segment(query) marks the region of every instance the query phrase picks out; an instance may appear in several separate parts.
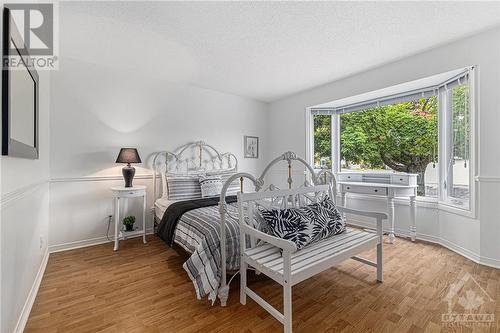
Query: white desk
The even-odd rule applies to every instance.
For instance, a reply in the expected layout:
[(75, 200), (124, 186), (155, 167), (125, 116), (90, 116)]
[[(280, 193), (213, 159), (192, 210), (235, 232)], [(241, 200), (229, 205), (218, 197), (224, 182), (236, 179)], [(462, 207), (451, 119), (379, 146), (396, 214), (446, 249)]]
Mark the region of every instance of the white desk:
[(416, 235), (416, 199), (418, 186), (416, 182), (417, 178), (417, 174), (404, 174), (390, 173), (386, 174), (370, 173), (339, 173), (339, 182), (342, 206), (346, 206), (346, 193), (352, 193), (381, 196), (387, 197), (388, 217), (390, 224), (389, 239), (392, 244), (395, 239), (394, 225), (395, 221), (394, 202), (394, 197), (409, 197), (410, 201), (410, 234), (412, 241), (415, 241)]
[[(146, 186), (136, 186), (132, 187), (113, 187), (111, 188), (113, 196), (115, 203), (115, 224), (114, 247), (114, 251), (117, 251), (119, 247), (119, 240), (139, 235), (142, 235), (143, 239), (143, 243), (146, 244), (146, 199)], [(120, 222), (121, 224), (120, 209), (121, 199), (133, 198), (134, 197), (142, 197), (143, 199), (142, 226), (142, 230), (126, 231), (119, 227)], [(124, 215), (126, 215), (126, 207), (124, 207)], [(124, 204), (128, 203), (126, 200)]]

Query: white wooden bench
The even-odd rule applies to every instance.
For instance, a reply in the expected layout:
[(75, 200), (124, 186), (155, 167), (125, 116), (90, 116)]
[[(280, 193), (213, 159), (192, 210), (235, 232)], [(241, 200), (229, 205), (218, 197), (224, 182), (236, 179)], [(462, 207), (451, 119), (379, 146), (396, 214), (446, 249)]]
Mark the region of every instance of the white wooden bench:
[[(245, 304), (247, 295), (259, 304), (284, 325), (285, 333), (292, 333), (292, 286), (313, 276), (349, 258), (354, 259), (377, 268), (377, 280), (381, 282), (383, 278), (382, 269), (382, 219), (387, 219), (387, 215), (383, 213), (369, 212), (337, 207), (343, 214), (347, 213), (374, 218), (377, 224), (376, 233), (357, 229), (348, 228), (345, 232), (312, 244), (305, 248), (297, 251), (295, 244), (291, 241), (275, 237), (259, 231), (254, 218), (254, 211), (258, 205), (272, 208), (272, 203), (280, 199), (282, 208), (297, 207), (310, 203), (316, 202), (329, 193), (329, 185), (320, 185), (289, 190), (281, 190), (251, 193), (238, 193), (238, 200), (240, 231), (241, 261), (240, 270), (241, 278), (240, 303)], [(248, 265), (271, 278), (283, 286), (283, 295), (284, 313), (280, 312), (253, 291), (247, 285), (247, 273)], [(359, 253), (377, 246), (377, 261), (373, 262), (357, 256)], [(251, 238), (251, 243), (246, 242), (247, 235)]]

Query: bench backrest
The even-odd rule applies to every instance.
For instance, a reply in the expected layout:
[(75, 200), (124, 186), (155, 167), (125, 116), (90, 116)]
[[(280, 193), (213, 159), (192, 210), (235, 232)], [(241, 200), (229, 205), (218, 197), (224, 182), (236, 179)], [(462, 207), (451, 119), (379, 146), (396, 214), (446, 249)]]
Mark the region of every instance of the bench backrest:
[[(331, 192), (331, 187), (328, 185), (315, 185), (317, 186), (300, 187), (300, 188), (281, 190), (271, 190), (259, 192), (245, 193), (238, 193), (238, 198), (239, 220), (240, 224), (244, 223), (256, 229), (260, 229), (260, 225), (261, 221), (256, 213), (259, 206), (265, 209), (278, 209), (297, 208), (318, 202), (327, 196), (334, 199)], [(253, 247), (257, 244), (251, 237), (249, 247)]]

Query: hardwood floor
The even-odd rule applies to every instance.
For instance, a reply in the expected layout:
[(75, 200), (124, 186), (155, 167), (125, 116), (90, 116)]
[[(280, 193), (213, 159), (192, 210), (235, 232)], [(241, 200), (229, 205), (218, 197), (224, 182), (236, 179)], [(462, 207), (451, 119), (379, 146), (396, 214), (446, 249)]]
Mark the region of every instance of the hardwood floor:
[[(239, 305), (238, 281), (233, 285), (227, 307), (213, 306), (206, 300), (197, 300), (191, 283), (182, 267), (185, 255), (168, 248), (156, 236), (150, 236), (148, 245), (143, 245), (138, 238), (121, 243), (119, 252), (113, 253), (111, 243), (65, 252), (52, 254), (26, 328), (25, 332), (282, 332), (281, 324), (249, 298), (246, 306)], [(351, 260), (301, 283), (293, 288), (293, 332), (493, 332), (500, 331), (500, 270), (481, 266), (442, 247), (420, 242), (414, 243), (398, 238), (395, 244), (384, 244), (384, 283), (376, 283), (374, 268)], [(447, 324), (442, 322), (442, 314), (448, 313), (448, 304), (445, 300), (453, 283), (458, 283), (459, 289), (452, 299), (452, 312), (465, 313), (463, 306), (474, 309), (467, 312), (495, 315), (492, 324)], [(277, 284), (262, 276), (252, 276), (249, 285), (280, 309), (281, 290)], [(375, 251), (368, 251), (365, 256), (374, 259)]]

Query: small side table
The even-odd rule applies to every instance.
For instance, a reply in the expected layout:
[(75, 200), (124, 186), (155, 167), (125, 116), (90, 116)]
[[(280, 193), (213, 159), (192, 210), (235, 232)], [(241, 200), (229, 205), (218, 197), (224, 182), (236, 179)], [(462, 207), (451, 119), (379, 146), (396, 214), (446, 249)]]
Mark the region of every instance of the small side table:
[[(119, 240), (129, 237), (142, 234), (144, 245), (147, 241), (146, 240), (146, 186), (135, 186), (133, 187), (112, 187), (111, 189), (113, 196), (115, 204), (115, 226), (114, 247), (114, 251), (117, 251), (119, 247)], [(119, 227), (121, 221), (120, 214), (120, 205), (123, 200), (121, 199), (127, 200), (135, 197), (142, 197), (143, 199), (142, 229), (142, 230), (127, 231), (123, 230)]]

